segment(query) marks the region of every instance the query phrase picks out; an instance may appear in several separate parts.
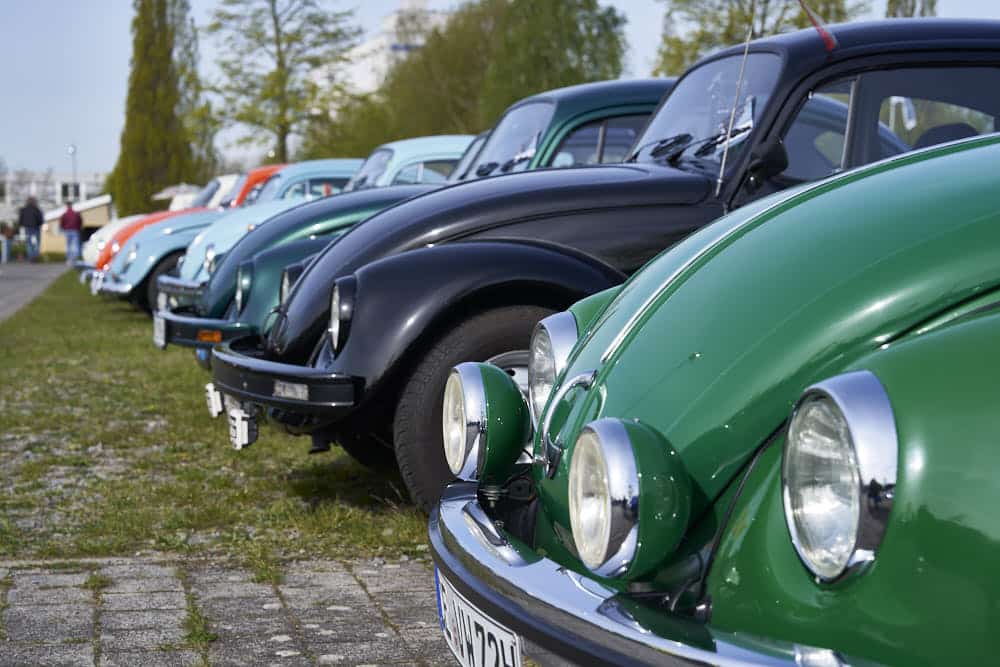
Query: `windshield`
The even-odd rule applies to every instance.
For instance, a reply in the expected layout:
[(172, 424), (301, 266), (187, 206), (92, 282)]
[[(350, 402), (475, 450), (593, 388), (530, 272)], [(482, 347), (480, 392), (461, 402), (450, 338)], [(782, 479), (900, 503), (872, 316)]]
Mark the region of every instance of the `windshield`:
[(220, 205), (223, 207), (229, 207), (233, 205), (235, 199), (242, 190), (248, 178), (246, 174), (240, 175), (240, 177), (230, 189), (223, 199)]
[[(695, 146), (701, 141), (727, 131), (739, 80), (742, 55), (735, 55), (710, 62), (689, 72), (670, 93), (635, 144), (639, 161), (650, 161), (663, 156), (656, 151), (657, 144), (678, 136), (689, 135), (691, 140), (679, 142), (678, 149), (686, 143), (692, 147), (691, 154), (698, 150)], [(731, 159), (735, 157), (740, 146), (749, 144), (746, 140), (763, 111), (780, 74), (780, 58), (774, 53), (752, 53), (748, 55), (729, 150)], [(725, 140), (713, 145), (703, 145), (698, 157), (718, 162), (725, 146)]]
[(384, 148), (375, 150), (366, 160), (358, 171), (345, 186), (344, 191), (351, 191), (375, 186), (377, 181), (385, 171), (393, 155), (393, 150)]
[(488, 135), (486, 132), (476, 137), (470, 144), (447, 178), (448, 182), (456, 182), (464, 179), (467, 175), (471, 173), (469, 168), (478, 155)]
[(470, 173), (483, 177), (492, 173), (505, 173), (523, 170), (527, 168), (550, 121), (554, 112), (554, 105), (547, 102), (538, 102), (521, 105), (508, 112), (500, 121), (490, 136), (477, 159)]
[(192, 202), (191, 207), (195, 208), (204, 207), (209, 203), (221, 185), (218, 179), (212, 179), (198, 194)]
[(272, 200), (277, 197), (277, 192), (281, 185), (282, 176), (281, 176), (280, 172), (269, 177), (254, 200), (262, 202)]

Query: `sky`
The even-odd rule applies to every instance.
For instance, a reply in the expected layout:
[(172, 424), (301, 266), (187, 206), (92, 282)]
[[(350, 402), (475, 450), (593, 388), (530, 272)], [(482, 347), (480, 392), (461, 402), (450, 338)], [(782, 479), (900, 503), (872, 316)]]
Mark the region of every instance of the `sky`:
[[(0, 156), (10, 169), (44, 170), (51, 167), (58, 173), (70, 173), (72, 163), (66, 148), (75, 143), (80, 174), (110, 170), (116, 160), (123, 123), (131, 47), (130, 22), (132, 14), (132, 0), (0, 0), (4, 18), (0, 23), (0, 87)], [(665, 6), (658, 0), (601, 0), (602, 4), (616, 7), (627, 17), (626, 36), (630, 47), (625, 76), (647, 76), (653, 67)], [(377, 31), (383, 17), (398, 7), (400, 0), (342, 0), (331, 4), (341, 8), (354, 8), (357, 23), (367, 32)], [(938, 0), (938, 16), (1000, 18), (1000, 0)], [(216, 0), (191, 0), (192, 12), (199, 25), (206, 23)], [(207, 38), (202, 41), (203, 70), (212, 76), (213, 45)], [(456, 6), (458, 0), (428, 0), (429, 8), (446, 9)], [(885, 0), (872, 0), (871, 18), (884, 13)]]

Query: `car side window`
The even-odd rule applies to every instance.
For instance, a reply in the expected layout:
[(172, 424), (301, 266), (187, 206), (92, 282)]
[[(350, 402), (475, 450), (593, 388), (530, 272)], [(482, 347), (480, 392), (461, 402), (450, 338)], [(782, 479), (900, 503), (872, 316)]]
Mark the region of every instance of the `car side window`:
[(415, 184), (420, 182), (422, 167), (422, 163), (415, 163), (405, 167), (398, 172), (392, 183), (395, 184)]
[(282, 195), (282, 199), (304, 198), (306, 194), (307, 181), (302, 181), (292, 184)]
[(326, 197), (340, 192), (348, 179), (344, 178), (326, 177), (318, 177), (309, 180), (308, 197), (311, 199)]
[(430, 160), (423, 163), (423, 167), (422, 182), (433, 183), (438, 183), (446, 181), (456, 164), (456, 160)]
[(788, 166), (778, 178), (780, 187), (821, 179), (842, 169), (844, 164), (849, 107), (852, 87), (850, 81), (841, 81), (812, 91), (799, 110), (783, 137), (783, 142), (788, 159)]
[(584, 165), (621, 162), (625, 157), (649, 117), (644, 114), (634, 114), (585, 123), (568, 134), (559, 145), (551, 162), (551, 167), (567, 167)]

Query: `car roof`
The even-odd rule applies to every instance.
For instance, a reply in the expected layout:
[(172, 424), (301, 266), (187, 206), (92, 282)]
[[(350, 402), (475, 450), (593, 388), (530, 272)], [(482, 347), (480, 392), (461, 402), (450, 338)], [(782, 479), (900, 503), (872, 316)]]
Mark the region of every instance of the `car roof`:
[[(812, 27), (751, 41), (750, 50), (777, 52), (786, 56), (786, 60), (796, 69), (813, 69), (821, 64), (866, 55), (897, 51), (930, 50), (947, 48), (984, 49), (991, 50), (1000, 48), (1000, 21), (976, 19), (917, 18), (913, 19), (891, 19), (832, 24), (825, 27), (838, 43), (829, 53), (818, 32)], [(744, 47), (740, 44), (726, 48), (700, 61), (705, 62), (718, 58), (742, 54)]]
[(309, 160), (290, 164), (278, 172), (284, 178), (315, 174), (319, 174), (350, 177), (363, 163), (363, 159), (353, 158), (338, 158), (334, 159), (327, 159)]
[(654, 103), (671, 90), (676, 81), (676, 77), (624, 79), (600, 81), (569, 86), (551, 90), (524, 98), (507, 108), (505, 114), (513, 109), (526, 104), (541, 102), (551, 102), (559, 106), (567, 106), (584, 105), (589, 107), (648, 103), (652, 99)]
[(471, 135), (432, 135), (430, 136), (417, 137), (388, 142), (380, 145), (374, 151), (388, 149), (399, 155), (394, 158), (404, 158), (409, 155), (441, 153), (462, 153), (475, 137)]

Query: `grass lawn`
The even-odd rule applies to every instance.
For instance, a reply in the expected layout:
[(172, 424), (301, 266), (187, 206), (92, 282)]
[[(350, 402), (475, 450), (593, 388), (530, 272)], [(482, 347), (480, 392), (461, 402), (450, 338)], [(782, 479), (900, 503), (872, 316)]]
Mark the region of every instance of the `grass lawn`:
[(263, 425), (258, 443), (239, 453), (229, 447), (225, 419), (211, 420), (204, 405), (203, 386), (209, 380), (188, 349), (171, 347), (162, 352), (151, 345), (151, 320), (125, 303), (92, 297), (71, 272), (59, 278), (40, 298), (0, 325), (0, 558), (68, 558), (86, 556), (127, 556), (145, 552), (232, 557), (253, 568), (260, 580), (280, 578), (280, 563), (288, 558), (415, 555), (426, 553), (426, 519), (409, 502), (400, 478), (368, 471), (341, 452), (307, 456), (308, 442)]

